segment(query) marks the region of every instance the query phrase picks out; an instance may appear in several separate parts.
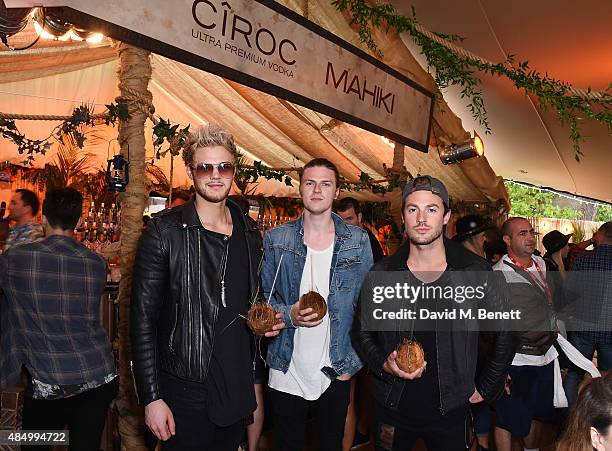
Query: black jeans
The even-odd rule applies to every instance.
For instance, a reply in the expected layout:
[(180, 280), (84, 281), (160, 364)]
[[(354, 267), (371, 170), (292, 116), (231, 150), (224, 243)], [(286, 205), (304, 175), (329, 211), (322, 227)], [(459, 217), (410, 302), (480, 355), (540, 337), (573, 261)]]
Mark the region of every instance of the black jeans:
[[(116, 396), (118, 389), (118, 377), (113, 381), (78, 395), (66, 398), (50, 400), (36, 399), (26, 396), (24, 400), (22, 430), (62, 430), (67, 426), (69, 431), (70, 451), (94, 451), (100, 449), (100, 443), (106, 420), (109, 405)], [(50, 450), (49, 446), (22, 446), (21, 450), (41, 451)]]
[(386, 415), (386, 409), (378, 404), (375, 409), (375, 437), (376, 451), (405, 451), (412, 450), (416, 442), (421, 437), (424, 441), (428, 451), (464, 451), (470, 448), (473, 440), (472, 424), (469, 411), (464, 419), (446, 425), (434, 424), (429, 427), (423, 427), (413, 430), (396, 425), (390, 416)]
[(233, 424), (226, 427), (219, 426), (210, 421), (206, 404), (206, 391), (203, 385), (182, 381), (176, 378), (168, 376), (162, 373), (160, 380), (160, 386), (163, 398), (173, 414), (176, 430), (176, 434), (162, 444), (162, 450), (170, 451), (236, 451), (242, 439), (246, 426), (246, 419), (242, 419)]
[(334, 380), (318, 400), (309, 401), (297, 396), (270, 389), (270, 397), (272, 405), (272, 411), (276, 441), (276, 449), (280, 451), (302, 451), (304, 447), (304, 431), (309, 408), (312, 409), (313, 424), (314, 428), (312, 434), (315, 439), (315, 449), (319, 451), (338, 451), (342, 449), (342, 441), (350, 394), (350, 381), (342, 381)]

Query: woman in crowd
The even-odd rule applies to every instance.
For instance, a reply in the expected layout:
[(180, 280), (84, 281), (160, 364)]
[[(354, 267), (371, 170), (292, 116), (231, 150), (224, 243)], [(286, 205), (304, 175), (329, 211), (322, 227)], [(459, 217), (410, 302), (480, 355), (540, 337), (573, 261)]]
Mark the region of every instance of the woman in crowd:
[[(569, 251), (569, 241), (573, 234), (566, 235), (557, 230), (554, 230), (543, 236), (542, 243), (546, 250), (544, 258), (549, 281), (551, 285), (553, 300), (553, 306), (558, 315), (563, 318), (563, 310), (567, 305), (565, 294), (564, 284), (566, 275), (566, 268), (564, 263)], [(563, 322), (559, 326), (565, 336), (565, 328)]]
[(568, 234), (566, 235), (557, 230), (554, 230), (544, 235), (542, 242), (546, 250), (544, 257), (548, 271), (558, 271), (562, 277), (564, 277), (566, 268), (564, 264), (564, 261), (567, 257), (569, 250), (569, 246), (568, 244), (572, 234)]
[(612, 373), (600, 378), (593, 379), (580, 393), (575, 404), (572, 408), (566, 429), (555, 451), (612, 451), (612, 394)]

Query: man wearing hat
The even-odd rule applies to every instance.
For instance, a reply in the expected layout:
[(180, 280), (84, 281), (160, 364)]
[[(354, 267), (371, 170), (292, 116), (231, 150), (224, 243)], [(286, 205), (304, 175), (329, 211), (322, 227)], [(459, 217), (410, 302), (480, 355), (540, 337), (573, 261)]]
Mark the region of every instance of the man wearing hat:
[[(465, 249), (480, 257), (485, 258), (486, 231), (494, 228), (489, 219), (481, 215), (471, 214), (458, 219), (455, 226), (457, 232), (453, 240), (462, 244)], [(491, 419), (490, 407), (488, 403), (479, 403), (471, 407), (475, 432), (479, 447), (478, 450), (487, 450), (489, 446), (489, 434)], [(495, 332), (481, 332), (479, 335), (478, 352), (477, 375), (488, 356), (492, 345), (495, 339)]]
[(469, 251), (485, 259), (485, 252), (484, 247), (486, 239), (485, 232), (490, 229), (494, 228), (489, 219), (480, 215), (472, 214), (460, 218), (456, 223), (456, 236), (452, 239), (460, 243)]
[[(469, 429), (469, 404), (491, 399), (503, 390), (506, 372), (516, 348), (516, 334), (502, 331), (497, 335), (489, 358), (483, 365), (482, 371), (476, 376), (477, 337), (478, 331), (461, 329), (460, 321), (446, 321), (444, 326), (430, 323), (425, 328), (419, 318), (411, 326), (404, 322), (391, 329), (381, 324), (369, 322), (369, 308), (379, 308), (370, 295), (369, 282), (379, 284), (382, 279), (378, 271), (397, 272), (397, 276), (412, 288), (419, 287), (445, 290), (454, 287), (459, 280), (465, 285), (477, 283), (484, 286), (482, 299), (477, 302), (491, 311), (505, 309), (505, 300), (486, 261), (469, 252), (460, 245), (443, 237), (443, 230), (450, 217), (448, 192), (441, 181), (429, 176), (420, 176), (406, 184), (403, 192), (402, 215), (408, 239), (394, 255), (382, 259), (374, 265), (364, 286), (361, 299), (361, 317), (354, 323), (353, 342), (362, 359), (368, 364), (373, 378), (375, 428), (374, 432), (378, 450), (407, 450), (412, 448), (417, 439), (423, 438), (429, 451), (456, 451), (468, 449), (472, 443), (466, 433)], [(409, 373), (401, 370), (398, 364), (397, 346), (405, 339), (416, 341), (421, 345), (425, 357), (421, 367)], [(444, 300), (418, 295), (409, 301), (418, 309), (435, 305), (457, 305), (455, 299)], [(399, 298), (389, 302), (399, 303)]]

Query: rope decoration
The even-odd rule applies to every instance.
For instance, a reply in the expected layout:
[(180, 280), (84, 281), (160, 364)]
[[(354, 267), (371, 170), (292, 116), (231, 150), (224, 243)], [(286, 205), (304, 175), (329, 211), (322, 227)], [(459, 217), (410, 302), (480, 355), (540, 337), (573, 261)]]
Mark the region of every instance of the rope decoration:
[[(478, 61), (482, 64), (493, 65), (497, 64), (456, 45), (450, 41), (441, 37), (430, 31), (419, 23), (415, 23), (414, 27), (421, 34), (452, 51), (454, 53), (462, 57)], [(602, 100), (606, 94), (598, 91), (590, 90), (574, 87), (569, 87), (568, 90), (571, 94), (587, 100)]]
[(584, 118), (594, 120), (605, 126), (612, 134), (612, 82), (603, 92), (573, 87), (569, 83), (554, 79), (531, 68), (528, 61), (516, 61), (514, 55), (508, 55), (503, 63), (493, 63), (454, 44), (464, 39), (460, 36), (432, 32), (418, 23), (414, 9), (411, 16), (405, 16), (397, 13), (393, 5), (387, 2), (376, 2), (368, 0), (332, 0), (332, 4), (341, 12), (345, 12), (350, 15), (350, 25), (356, 25), (360, 40), (379, 57), (383, 56), (375, 41), (373, 30), (378, 28), (384, 32), (392, 29), (399, 34), (407, 32), (420, 48), (427, 61), (428, 68), (433, 67), (436, 71), (432, 74), (438, 89), (443, 90), (450, 86), (459, 87), (461, 97), (471, 100), (467, 106), (473, 117), (485, 130), (486, 135), (491, 133), (482, 88), (482, 81), (475, 73), (486, 74), (505, 78), (511, 81), (517, 90), (523, 90), (525, 94), (535, 96), (542, 109), (549, 108), (555, 110), (560, 123), (568, 128), (569, 136), (573, 146), (576, 162), (582, 157), (581, 145), (587, 138), (583, 135), (580, 120)]
[[(129, 118), (127, 104), (108, 104), (106, 112), (93, 114), (93, 107), (86, 105), (82, 105), (74, 109), (72, 115), (68, 116), (58, 115), (37, 115), (17, 114), (0, 112), (0, 136), (10, 140), (16, 145), (19, 154), (26, 155), (21, 164), (32, 166), (36, 154), (45, 154), (51, 147), (51, 137), (63, 142), (65, 136), (70, 136), (79, 148), (83, 148), (86, 138), (81, 126), (92, 126), (102, 122), (113, 126), (118, 120)], [(60, 125), (56, 126), (46, 138), (37, 140), (28, 138), (18, 130), (15, 120), (62, 121)]]

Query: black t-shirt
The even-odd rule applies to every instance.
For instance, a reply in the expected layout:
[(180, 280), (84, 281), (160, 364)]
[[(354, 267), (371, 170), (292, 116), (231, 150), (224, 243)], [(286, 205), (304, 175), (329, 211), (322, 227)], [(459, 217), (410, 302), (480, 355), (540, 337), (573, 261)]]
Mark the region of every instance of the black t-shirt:
[[(388, 411), (389, 414), (399, 426), (410, 430), (421, 428), (442, 430), (466, 418), (468, 408), (467, 404), (444, 414), (440, 411), (440, 392), (438, 368), (437, 339), (437, 332), (430, 330), (425, 331), (415, 330), (412, 338), (421, 344), (427, 364), (426, 369), (420, 378), (406, 381), (399, 403), (397, 411)], [(436, 281), (423, 286), (444, 286), (447, 279), (445, 271)], [(429, 308), (428, 303), (434, 302), (431, 298), (425, 301), (421, 300), (416, 301), (417, 308), (421, 307)], [(420, 285), (422, 283), (409, 271), (410, 284)], [(411, 334), (407, 331), (403, 333), (403, 338), (410, 338)]]
[[(226, 307), (219, 301), (219, 310), (216, 323), (212, 355), (207, 381), (207, 409), (210, 420), (219, 426), (228, 426), (248, 416), (255, 410), (256, 406), (253, 384), (253, 373), (251, 357), (250, 336), (245, 319), (249, 306), (249, 262), (243, 220), (239, 215), (232, 211), (233, 230), (232, 235), (228, 238), (227, 263), (225, 270)], [(220, 262), (220, 274), (223, 275), (223, 262)]]

